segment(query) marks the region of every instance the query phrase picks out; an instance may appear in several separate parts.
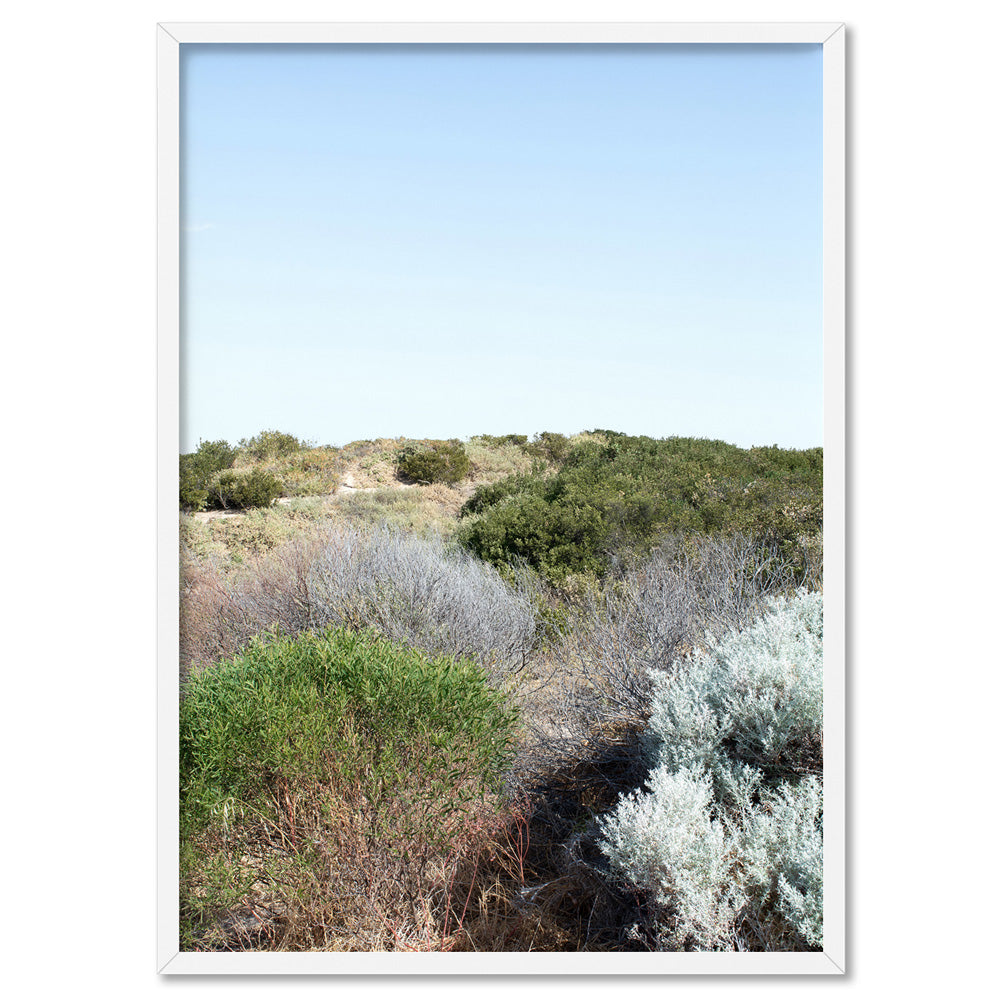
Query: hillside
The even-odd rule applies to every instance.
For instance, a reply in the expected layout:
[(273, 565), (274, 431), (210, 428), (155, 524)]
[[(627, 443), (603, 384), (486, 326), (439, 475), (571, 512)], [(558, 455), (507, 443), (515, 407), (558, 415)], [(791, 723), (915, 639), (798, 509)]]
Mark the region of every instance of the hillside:
[[(320, 950), (808, 950), (819, 946), (815, 909), (823, 888), (815, 847), (822, 798), (822, 710), (805, 674), (785, 674), (762, 651), (822, 627), (805, 595), (822, 591), (822, 450), (746, 449), (701, 439), (636, 437), (603, 430), (577, 434), (485, 435), (465, 441), (383, 439), (320, 447), (271, 430), (239, 443), (207, 442), (181, 460), (182, 948)], [(718, 847), (712, 858), (673, 846), (664, 832), (636, 847), (642, 810), (682, 809), (697, 841)], [(733, 652), (760, 672), (763, 702), (729, 703), (734, 685), (704, 637), (733, 634)], [(660, 728), (683, 725), (700, 760), (712, 745), (713, 780), (654, 749), (650, 719)], [(719, 694), (719, 728), (695, 736), (682, 706), (696, 688), (707, 705)], [(801, 834), (779, 843), (764, 820), (784, 809)], [(744, 653), (737, 637), (765, 627), (779, 637)], [(690, 877), (715, 887), (699, 896), (669, 888)], [(791, 881), (787, 900), (764, 886), (779, 873)]]

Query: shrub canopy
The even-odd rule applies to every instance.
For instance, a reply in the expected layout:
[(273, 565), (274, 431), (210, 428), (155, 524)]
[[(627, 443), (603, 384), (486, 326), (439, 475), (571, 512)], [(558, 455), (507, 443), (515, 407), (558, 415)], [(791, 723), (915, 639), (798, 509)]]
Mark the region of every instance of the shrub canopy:
[(282, 495), (282, 483), (271, 473), (256, 467), (244, 473), (229, 471), (220, 473), (214, 481), (208, 501), (211, 506), (222, 508), (236, 507), (242, 509), (269, 507), (275, 499)]
[[(488, 687), (483, 671), (469, 660), (428, 656), (369, 632), (330, 629), (319, 633), (304, 633), (292, 638), (274, 636), (256, 641), (242, 654), (193, 674), (185, 688), (180, 717), (180, 773), (182, 801), (190, 821), (206, 821), (211, 804), (230, 798), (245, 805), (261, 801), (281, 782), (324, 781), (347, 768), (366, 772), (346, 776), (369, 782), (391, 781), (398, 766), (398, 743), (417, 740), (431, 757), (440, 748), (442, 760), (460, 746), (484, 783), (493, 782), (504, 767), (516, 715), (499, 693)], [(345, 748), (359, 734), (368, 751), (362, 760)]]
[(470, 461), (461, 442), (457, 440), (443, 441), (430, 440), (407, 445), (397, 454), (397, 467), (400, 474), (406, 478), (421, 483), (434, 483), (439, 482), (452, 484), (464, 478), (469, 473)]
[(180, 507), (192, 510), (201, 510), (208, 502), (214, 481), (220, 472), (232, 468), (237, 456), (237, 449), (228, 444), (224, 439), (210, 442), (200, 441), (196, 452), (181, 455), (179, 460), (180, 474)]
[(800, 536), (812, 534), (822, 528), (822, 448), (798, 451), (775, 447), (742, 449), (722, 442), (688, 438), (655, 439), (602, 431), (602, 439), (587, 439), (569, 450), (556, 474), (540, 469), (479, 488), (462, 509), (464, 543), (479, 556), (495, 563), (524, 560), (556, 582), (575, 572), (605, 573), (615, 556), (646, 552), (661, 538), (673, 532), (740, 533), (793, 548)]

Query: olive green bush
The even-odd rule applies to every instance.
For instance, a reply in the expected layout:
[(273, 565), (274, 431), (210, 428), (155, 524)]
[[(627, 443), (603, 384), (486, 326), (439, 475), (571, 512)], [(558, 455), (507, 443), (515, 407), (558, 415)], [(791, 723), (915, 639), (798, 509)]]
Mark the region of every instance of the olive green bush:
[(806, 565), (799, 539), (816, 535), (822, 530), (822, 449), (799, 451), (770, 448), (741, 449), (721, 442), (686, 438), (651, 439), (603, 431), (577, 443), (568, 451), (554, 475), (541, 468), (479, 487), (461, 510), (463, 543), (482, 558), (495, 563), (524, 560), (556, 584), (577, 572), (605, 573), (618, 562), (634, 560), (670, 533), (743, 534), (780, 547), (785, 557)]
[(563, 461), (569, 453), (571, 445), (568, 437), (558, 432), (543, 431), (535, 435), (531, 442), (523, 445), (524, 450), (531, 456), (550, 462), (559, 463)]
[(282, 495), (282, 483), (272, 474), (256, 467), (247, 472), (226, 471), (219, 474), (214, 481), (208, 499), (209, 505), (218, 508), (235, 508), (244, 509), (269, 507), (275, 499)]
[(205, 507), (209, 494), (207, 484), (203, 481), (191, 459), (192, 455), (181, 455), (179, 463), (179, 494), (180, 506), (182, 510), (199, 511)]
[(489, 447), (501, 447), (510, 445), (525, 446), (528, 440), (527, 435), (510, 433), (505, 435), (496, 435), (484, 434), (478, 435), (472, 440), (476, 440)]
[(397, 454), (397, 466), (399, 474), (409, 480), (427, 484), (439, 482), (453, 484), (466, 477), (470, 468), (470, 461), (461, 442), (457, 440), (443, 441), (428, 440), (407, 445)]
[(237, 450), (222, 439), (213, 442), (200, 441), (197, 450), (193, 453), (181, 455), (179, 460), (180, 482), (180, 504), (182, 508), (195, 511), (203, 509), (209, 499), (214, 481), (218, 474), (224, 470), (231, 469), (237, 456)]

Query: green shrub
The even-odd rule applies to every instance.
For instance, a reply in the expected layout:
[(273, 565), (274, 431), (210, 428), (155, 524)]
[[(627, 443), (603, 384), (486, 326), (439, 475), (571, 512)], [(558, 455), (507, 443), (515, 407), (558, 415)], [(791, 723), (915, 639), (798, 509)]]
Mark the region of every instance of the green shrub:
[(469, 522), (460, 528), (459, 539), (480, 558), (499, 566), (523, 560), (554, 582), (563, 582), (568, 575), (578, 573), (599, 573), (605, 569), (604, 542), (609, 535), (608, 526), (599, 509), (589, 503), (573, 504), (551, 503), (543, 496), (527, 493), (491, 507), (488, 516)]
[[(459, 515), (468, 520), (463, 535), (466, 544), (481, 557), (494, 562), (524, 559), (555, 582), (576, 571), (606, 572), (613, 562), (643, 554), (670, 533), (742, 534), (779, 547), (783, 558), (805, 570), (809, 561), (798, 540), (818, 534), (822, 527), (822, 449), (795, 451), (772, 448), (741, 449), (721, 442), (682, 438), (654, 439), (602, 431), (600, 436), (591, 435), (570, 447), (554, 475), (541, 468), (478, 487)], [(559, 456), (558, 435), (538, 435), (548, 441), (545, 454)]]
[(496, 782), (506, 765), (517, 715), (486, 682), (483, 672), (468, 659), (432, 658), (371, 633), (331, 630), (255, 641), (243, 654), (195, 673), (185, 687), (180, 711), (180, 780), (183, 822), (190, 831), (212, 820), (213, 805), (230, 801), (232, 809), (265, 807), (276, 786), (340, 780), (361, 781), (379, 798), (398, 781), (407, 748), (419, 743), (424, 749), (423, 767), (430, 772), (438, 762), (454, 761), (457, 748), (474, 767), (483, 788)]
[(212, 506), (225, 509), (233, 507), (242, 509), (270, 507), (274, 500), (283, 494), (282, 484), (274, 475), (258, 468), (253, 468), (249, 472), (243, 473), (232, 471), (222, 472), (213, 483), (209, 501)]
[(200, 441), (196, 452), (180, 455), (180, 504), (183, 508), (196, 511), (202, 509), (209, 499), (214, 478), (222, 471), (232, 468), (238, 452), (223, 439), (211, 442)]
[(426, 484), (438, 482), (452, 484), (464, 478), (469, 473), (470, 461), (461, 442), (457, 440), (448, 441), (426, 441), (406, 446), (397, 454), (397, 467), (400, 474), (410, 480)]
[(494, 848), (491, 832), (504, 826), (502, 775), (508, 766), (516, 715), (469, 661), (429, 657), (368, 633), (333, 630), (257, 641), (239, 657), (204, 668), (186, 683), (180, 709), (180, 947), (185, 950), (343, 950), (447, 950), (455, 942), (474, 893), (477, 867)]
[(248, 439), (242, 439), (239, 443), (240, 450), (246, 457), (260, 461), (291, 455), (304, 448), (312, 447), (309, 442), (297, 439), (294, 435), (274, 430), (266, 430)]
[(540, 475), (539, 471), (511, 475), (497, 481), (476, 487), (474, 494), (464, 504), (459, 513), (460, 518), (481, 513), (497, 505), (506, 498), (529, 492), (537, 488)]
[(179, 463), (179, 495), (180, 507), (185, 510), (198, 511), (203, 509), (209, 497), (209, 490), (192, 461), (193, 455), (181, 455)]

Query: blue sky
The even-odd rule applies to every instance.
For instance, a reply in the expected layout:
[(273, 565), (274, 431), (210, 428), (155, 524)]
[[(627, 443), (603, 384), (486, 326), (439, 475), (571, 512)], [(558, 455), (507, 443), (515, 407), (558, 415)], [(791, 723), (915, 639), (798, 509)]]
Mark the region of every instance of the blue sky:
[(441, 437), (608, 428), (657, 437), (676, 435), (718, 438), (734, 443), (809, 447), (822, 444), (822, 51), (819, 45), (463, 46), (187, 45), (182, 46), (182, 215), (181, 448), (190, 452), (200, 439), (235, 441), (271, 427), (326, 445), (382, 436)]

